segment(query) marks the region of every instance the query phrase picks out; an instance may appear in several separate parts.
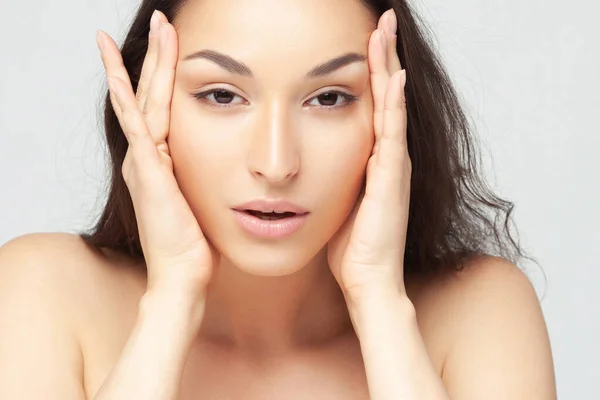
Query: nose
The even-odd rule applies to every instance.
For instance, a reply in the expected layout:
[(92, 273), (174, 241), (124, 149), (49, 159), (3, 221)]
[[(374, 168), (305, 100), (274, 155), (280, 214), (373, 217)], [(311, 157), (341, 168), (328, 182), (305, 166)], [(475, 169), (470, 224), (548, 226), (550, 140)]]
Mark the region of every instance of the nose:
[(297, 141), (291, 129), (289, 129), (290, 119), (279, 104), (275, 103), (266, 108), (260, 118), (253, 135), (248, 158), (248, 169), (255, 176), (271, 183), (284, 183), (289, 181), (299, 172), (300, 160)]

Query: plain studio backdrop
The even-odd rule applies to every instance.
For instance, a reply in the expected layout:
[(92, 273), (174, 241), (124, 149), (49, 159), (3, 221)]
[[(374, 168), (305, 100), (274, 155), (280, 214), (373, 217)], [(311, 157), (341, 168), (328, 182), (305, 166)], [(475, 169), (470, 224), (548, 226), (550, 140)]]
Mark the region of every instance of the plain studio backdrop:
[[(485, 171), (497, 193), (517, 203), (514, 216), (522, 243), (541, 264), (523, 263), (538, 292), (551, 336), (560, 399), (599, 399), (600, 353), (600, 264), (598, 260), (600, 216), (600, 132), (598, 120), (600, 113), (600, 25), (596, 24), (600, 6), (592, 2), (535, 1), (421, 0), (415, 4), (435, 34), (435, 42), (481, 138)], [(103, 29), (121, 42), (139, 1), (128, 0), (94, 1), (71, 0), (22, 2), (1, 0), (0, 51), (0, 245), (16, 236), (31, 232), (74, 232), (90, 226), (102, 203), (105, 177), (104, 153), (97, 102), (106, 87), (104, 73), (95, 40), (96, 29)]]

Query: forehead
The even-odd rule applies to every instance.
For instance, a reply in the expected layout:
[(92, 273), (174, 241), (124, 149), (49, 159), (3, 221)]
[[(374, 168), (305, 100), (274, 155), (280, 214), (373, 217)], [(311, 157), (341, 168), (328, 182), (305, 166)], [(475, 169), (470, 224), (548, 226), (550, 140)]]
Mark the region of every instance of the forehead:
[(266, 60), (300, 68), (314, 66), (315, 62), (350, 52), (366, 53), (369, 35), (377, 27), (375, 17), (357, 0), (189, 0), (174, 23), (179, 35), (180, 59), (201, 49), (213, 49), (227, 54), (252, 64), (252, 60)]

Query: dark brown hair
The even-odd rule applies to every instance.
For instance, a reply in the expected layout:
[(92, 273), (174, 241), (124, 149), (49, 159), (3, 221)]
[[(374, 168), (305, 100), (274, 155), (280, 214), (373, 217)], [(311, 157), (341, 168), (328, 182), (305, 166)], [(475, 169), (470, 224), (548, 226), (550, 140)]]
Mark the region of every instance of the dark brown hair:
[[(468, 120), (465, 115), (456, 92), (429, 40), (425, 26), (405, 0), (360, 0), (376, 21), (387, 9), (393, 8), (398, 18), (397, 51), (408, 78), (406, 89), (408, 120), (408, 148), (412, 163), (412, 174), (408, 230), (405, 257), (405, 272), (421, 275), (461, 269), (470, 257), (480, 255), (498, 255), (517, 264), (524, 252), (511, 233), (513, 204), (496, 196), (488, 186), (479, 169), (480, 155)], [(103, 101), (105, 134), (110, 156), (111, 176), (107, 201), (99, 219), (91, 231), (79, 234), (89, 245), (108, 248), (136, 257), (143, 257), (132, 201), (121, 173), (121, 168), (127, 148), (127, 142), (106, 93)], [(150, 16), (155, 9), (162, 11), (172, 22), (183, 9), (185, 0), (143, 0), (121, 49), (125, 66), (136, 91), (148, 42)]]

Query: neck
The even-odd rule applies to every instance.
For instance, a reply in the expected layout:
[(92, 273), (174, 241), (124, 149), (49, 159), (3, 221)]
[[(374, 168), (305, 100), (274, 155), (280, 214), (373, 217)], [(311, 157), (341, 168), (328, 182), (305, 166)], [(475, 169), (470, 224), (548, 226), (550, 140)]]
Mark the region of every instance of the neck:
[(222, 256), (208, 287), (205, 314), (200, 331), (200, 338), (229, 344), (241, 351), (260, 355), (281, 354), (301, 347), (323, 345), (353, 330), (344, 297), (328, 266), (326, 251), (322, 250), (305, 266), (293, 274), (282, 276), (258, 276), (245, 273)]

